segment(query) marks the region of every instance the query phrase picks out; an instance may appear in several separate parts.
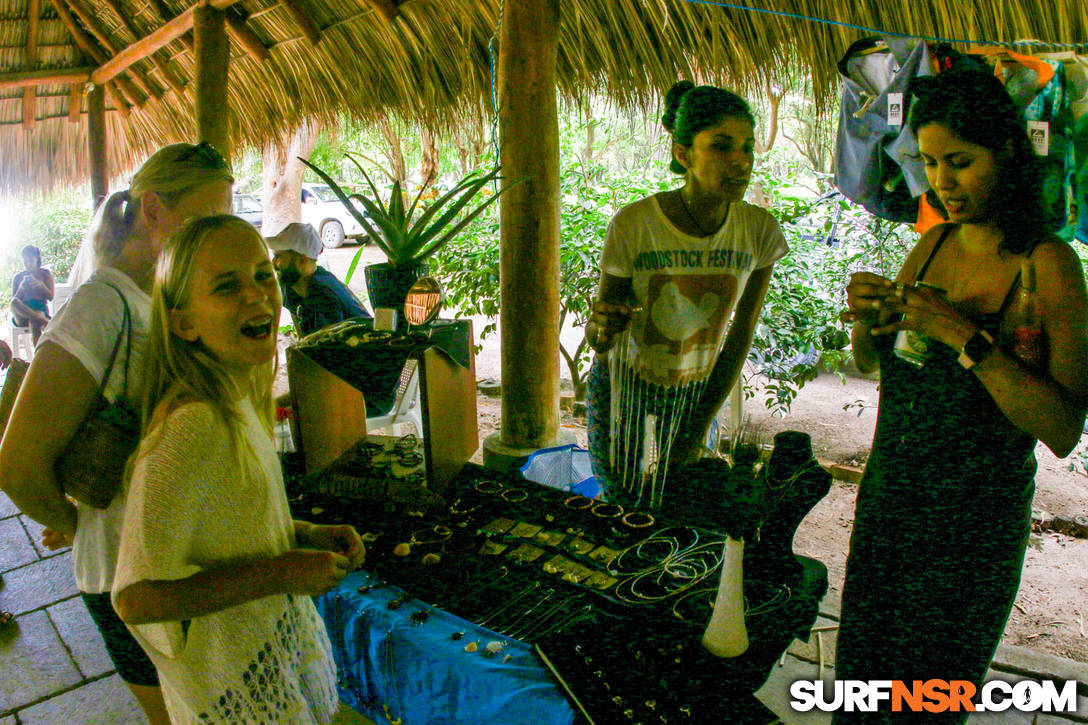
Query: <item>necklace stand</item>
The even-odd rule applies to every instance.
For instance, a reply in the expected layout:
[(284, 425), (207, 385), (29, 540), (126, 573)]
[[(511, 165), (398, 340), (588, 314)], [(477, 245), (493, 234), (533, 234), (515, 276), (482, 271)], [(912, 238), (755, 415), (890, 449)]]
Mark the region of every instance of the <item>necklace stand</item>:
[(763, 471), (765, 479), (763, 487), (767, 496), (765, 520), (760, 532), (759, 546), (752, 548), (750, 565), (763, 576), (776, 580), (791, 580), (801, 572), (801, 566), (793, 553), (792, 543), (796, 530), (809, 511), (831, 490), (831, 475), (820, 466), (812, 452), (810, 435), (797, 431), (783, 431), (775, 435), (773, 451)]

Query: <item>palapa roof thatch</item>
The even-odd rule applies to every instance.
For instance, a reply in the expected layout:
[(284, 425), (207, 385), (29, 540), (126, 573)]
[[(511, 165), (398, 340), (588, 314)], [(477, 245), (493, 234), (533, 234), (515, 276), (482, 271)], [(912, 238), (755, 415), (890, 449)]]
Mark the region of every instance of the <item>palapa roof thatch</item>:
[[(749, 91), (788, 65), (810, 76), (817, 102), (831, 102), (837, 78), (835, 63), (849, 43), (868, 34), (863, 30), (788, 16), (792, 14), (915, 36), (1002, 41), (1032, 38), (1053, 43), (1088, 43), (1088, 2), (1075, 0), (739, 0), (733, 3), (682, 0), (562, 0), (558, 81), (561, 94), (607, 93), (620, 105), (658, 105), (662, 92), (679, 77), (692, 77)], [(218, 6), (226, 5), (232, 38), (229, 110), (235, 147), (264, 144), (311, 116), (330, 118), (345, 113), (366, 121), (390, 113), (421, 120), (437, 129), (448, 128), (470, 114), (489, 114), (491, 87), (488, 44), (500, 19), (500, 0), (248, 0), (212, 0)], [(88, 177), (85, 81), (89, 73), (190, 7), (182, 0), (0, 0), (0, 193), (24, 193)], [(131, 65), (106, 88), (109, 169), (127, 172), (161, 143), (193, 138), (193, 57), (191, 31)], [(58, 82), (26, 86), (28, 72), (76, 70)], [(393, 21), (380, 11), (399, 4)]]

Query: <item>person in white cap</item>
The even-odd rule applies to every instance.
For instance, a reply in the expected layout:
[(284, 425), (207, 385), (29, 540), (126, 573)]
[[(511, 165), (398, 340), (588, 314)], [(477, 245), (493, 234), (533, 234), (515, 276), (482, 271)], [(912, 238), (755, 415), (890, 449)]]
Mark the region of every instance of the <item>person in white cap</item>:
[(317, 259), (324, 246), (312, 225), (292, 222), (274, 236), (266, 237), (267, 246), (274, 252), (273, 263), (281, 287), (284, 307), (291, 313), (297, 333), (304, 336), (324, 327), (352, 317), (371, 317), (369, 313), (344, 283), (327, 270), (317, 265)]

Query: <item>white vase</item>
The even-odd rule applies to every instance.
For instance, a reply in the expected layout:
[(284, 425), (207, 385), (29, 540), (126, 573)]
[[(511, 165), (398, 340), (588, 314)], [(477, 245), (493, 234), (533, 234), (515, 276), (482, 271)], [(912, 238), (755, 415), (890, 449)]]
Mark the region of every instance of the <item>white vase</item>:
[(743, 568), (744, 541), (727, 537), (724, 548), (721, 576), (712, 616), (701, 641), (705, 649), (717, 657), (735, 657), (741, 655), (748, 649), (749, 643), (744, 619)]

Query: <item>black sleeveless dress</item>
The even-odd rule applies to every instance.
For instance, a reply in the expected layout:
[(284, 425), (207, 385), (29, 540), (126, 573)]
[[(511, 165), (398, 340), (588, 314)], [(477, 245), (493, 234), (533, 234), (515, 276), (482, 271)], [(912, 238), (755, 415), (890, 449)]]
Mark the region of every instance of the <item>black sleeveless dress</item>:
[[(975, 374), (959, 365), (957, 352), (941, 343), (920, 370), (893, 355), (894, 335), (875, 337), (881, 372), (879, 411), (872, 452), (859, 488), (844, 587), (836, 663), (837, 679), (968, 680), (980, 686), (1002, 634), (1017, 593), (1029, 531), (1035, 468), (1035, 439), (1009, 422)], [(973, 319), (997, 339), (1001, 320), (1019, 280), (1018, 276), (999, 311)], [(834, 722), (892, 722), (891, 714), (838, 713)], [(925, 722), (963, 722), (967, 713), (924, 714)], [(897, 714), (894, 722), (917, 720), (919, 714)], [(943, 240), (943, 236), (918, 275), (920, 280)]]

